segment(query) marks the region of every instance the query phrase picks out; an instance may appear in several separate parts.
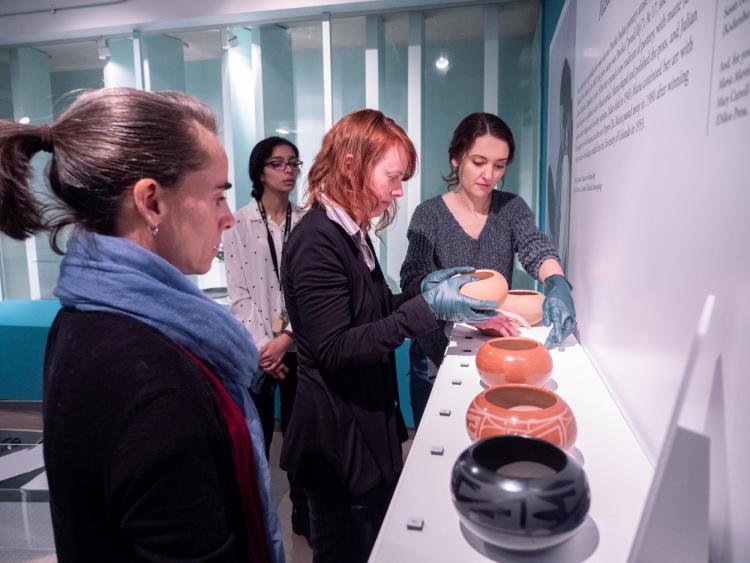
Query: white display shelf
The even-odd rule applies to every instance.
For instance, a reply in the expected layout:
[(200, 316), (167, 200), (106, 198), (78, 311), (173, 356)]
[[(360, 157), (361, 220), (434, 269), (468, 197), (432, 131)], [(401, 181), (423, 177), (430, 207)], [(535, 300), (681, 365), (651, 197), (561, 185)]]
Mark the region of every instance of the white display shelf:
[[(456, 325), (422, 420), (369, 561), (373, 563), (415, 562), (524, 561), (565, 563), (585, 561), (613, 563), (627, 560), (636, 535), (654, 474), (654, 470), (608, 390), (581, 347), (571, 335), (562, 348), (551, 350), (554, 374), (546, 386), (559, 394), (570, 406), (577, 420), (578, 438), (570, 453), (583, 465), (591, 489), (591, 506), (587, 520), (570, 540), (544, 551), (525, 554), (503, 550), (483, 544), (464, 532), (451, 500), (450, 477), (454, 461), (471, 442), (466, 430), (465, 415), (471, 401), (483, 388), (475, 364), (476, 351), (488, 339), (469, 326)], [(521, 330), (522, 335), (543, 342), (550, 328), (535, 327)], [(423, 519), (422, 531), (407, 529), (407, 521), (411, 518)], [(444, 448), (443, 455), (432, 455), (431, 450), (435, 445)], [(450, 409), (450, 416), (440, 416), (441, 409)]]

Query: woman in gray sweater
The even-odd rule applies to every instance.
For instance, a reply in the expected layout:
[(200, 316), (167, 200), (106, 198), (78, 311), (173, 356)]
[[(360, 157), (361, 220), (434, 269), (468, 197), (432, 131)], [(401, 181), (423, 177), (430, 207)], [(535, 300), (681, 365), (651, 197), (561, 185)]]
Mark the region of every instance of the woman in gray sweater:
[[(449, 148), (451, 171), (446, 179), (449, 191), (445, 194), (428, 200), (419, 205), (412, 216), (408, 231), (409, 248), (400, 272), (402, 289), (409, 286), (432, 271), (457, 266), (494, 269), (504, 275), (510, 286), (512, 279), (514, 253), (518, 253), (519, 262), (531, 276), (545, 284), (544, 324), (554, 326), (546, 343), (548, 347), (562, 342), (576, 327), (575, 314), (570, 285), (564, 277), (558, 254), (548, 237), (537, 229), (533, 213), (523, 199), (515, 195), (495, 189), (513, 158), (515, 149), (512, 133), (506, 123), (497, 116), (486, 113), (475, 113), (465, 117), (454, 132)], [(414, 340), (410, 350), (410, 386), (412, 407), (416, 426), (420, 420), (448, 341), (447, 335), (452, 325), (443, 322), (439, 328)], [(503, 335), (513, 335), (514, 329), (499, 317), (487, 321)]]

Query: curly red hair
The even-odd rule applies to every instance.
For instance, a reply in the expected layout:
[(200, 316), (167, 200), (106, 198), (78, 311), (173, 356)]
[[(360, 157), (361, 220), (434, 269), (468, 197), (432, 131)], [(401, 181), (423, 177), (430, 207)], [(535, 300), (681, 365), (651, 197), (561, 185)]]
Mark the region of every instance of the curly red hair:
[[(348, 114), (336, 123), (324, 136), (321, 149), (315, 158), (307, 178), (308, 188), (305, 204), (306, 208), (315, 203), (321, 203), (320, 197), (324, 192), (326, 197), (345, 210), (362, 229), (369, 230), (371, 226), (370, 210), (374, 209), (379, 201), (378, 197), (368, 185), (370, 175), (374, 167), (391, 147), (399, 146), (407, 156), (407, 166), (403, 180), (409, 180), (416, 171), (417, 154), (413, 144), (401, 127), (378, 110), (363, 109)], [(393, 222), (396, 210), (395, 201), (382, 215), (376, 229), (376, 234)]]

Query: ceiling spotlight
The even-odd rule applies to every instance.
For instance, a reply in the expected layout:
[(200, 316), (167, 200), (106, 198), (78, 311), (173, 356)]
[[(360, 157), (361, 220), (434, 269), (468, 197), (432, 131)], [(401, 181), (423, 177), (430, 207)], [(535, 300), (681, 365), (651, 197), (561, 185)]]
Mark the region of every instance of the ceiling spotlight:
[(445, 73), (449, 69), (450, 65), (450, 61), (446, 57), (442, 55), (436, 59), (435, 64), (436, 69), (440, 72)]
[(239, 46), (240, 41), (236, 35), (228, 27), (222, 33), (222, 49), (225, 50)]
[(274, 130), (278, 134), (282, 135), (286, 135), (290, 134), (291, 131), (289, 129), (282, 127), (280, 127)]
[(25, 125), (28, 125), (30, 122), (31, 121), (29, 117), (28, 116), (24, 116), (18, 119), (18, 123)]
[(98, 54), (98, 60), (106, 60), (110, 58), (111, 54), (107, 41), (103, 39), (99, 39), (97, 42)]

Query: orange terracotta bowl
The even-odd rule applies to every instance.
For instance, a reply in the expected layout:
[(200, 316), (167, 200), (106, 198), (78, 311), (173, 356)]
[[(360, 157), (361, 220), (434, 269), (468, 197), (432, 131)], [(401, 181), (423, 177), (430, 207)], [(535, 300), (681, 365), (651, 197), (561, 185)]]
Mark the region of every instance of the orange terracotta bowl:
[(535, 386), (541, 386), (550, 378), (552, 371), (552, 361), (550, 353), (542, 344), (535, 340), (523, 337), (504, 337), (490, 339), (480, 347), (476, 356), (476, 366), (482, 380), (489, 386), (508, 384), (525, 384)]
[(544, 300), (544, 295), (539, 292), (528, 290), (509, 290), (501, 309), (520, 315), (532, 326), (541, 322), (543, 317), (543, 312), (542, 307)]
[(487, 389), (477, 395), (469, 406), (466, 417), (467, 429), (472, 441), (496, 435), (520, 435), (531, 436), (545, 440), (566, 450), (572, 447), (577, 437), (577, 425), (574, 415), (567, 403), (555, 393), (546, 389), (522, 385), (502, 385)]
[(465, 295), (480, 300), (492, 300), (502, 304), (508, 292), (508, 285), (506, 280), (503, 275), (496, 271), (487, 269), (479, 269), (474, 272), (458, 275), (465, 277), (476, 277), (480, 280), (466, 283), (460, 287), (460, 292)]

